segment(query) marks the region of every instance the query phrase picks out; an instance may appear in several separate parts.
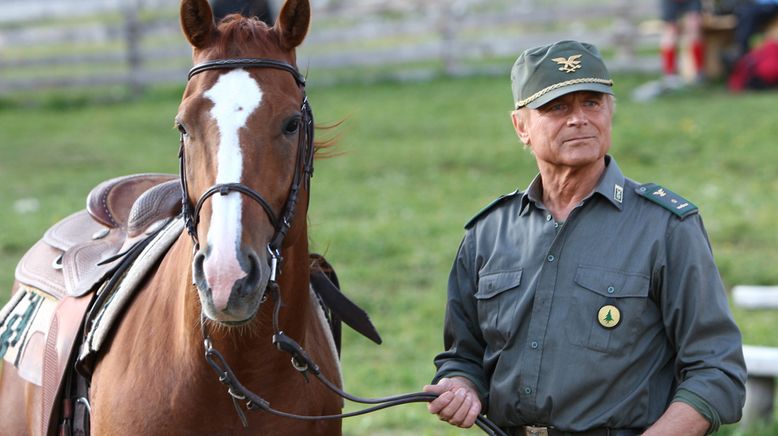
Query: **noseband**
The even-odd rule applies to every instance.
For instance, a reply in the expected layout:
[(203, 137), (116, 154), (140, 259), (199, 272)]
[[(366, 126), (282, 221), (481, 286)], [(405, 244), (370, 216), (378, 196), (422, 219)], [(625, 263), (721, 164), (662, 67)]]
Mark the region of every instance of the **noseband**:
[(220, 69), (257, 68), (268, 68), (282, 70), (290, 73), (303, 93), (303, 101), (301, 107), (301, 125), (298, 131), (298, 149), (293, 180), (284, 206), (280, 215), (275, 212), (267, 200), (257, 191), (241, 183), (231, 183), (215, 184), (203, 193), (193, 207), (190, 201), (186, 176), (184, 133), (180, 137), (180, 148), (179, 153), (181, 186), (183, 193), (182, 207), (186, 228), (195, 245), (195, 251), (199, 250), (199, 241), (197, 230), (201, 208), (206, 200), (217, 193), (223, 196), (233, 192), (244, 194), (259, 204), (265, 212), (274, 228), (274, 234), (267, 248), (270, 255), (271, 276), (270, 280), (275, 281), (282, 259), (280, 253), (282, 243), (291, 226), (295, 212), (301, 185), (305, 182), (306, 190), (313, 175), (314, 142), (313, 137), (313, 115), (305, 93), (305, 79), (294, 66), (279, 60), (247, 58), (245, 59), (227, 59), (210, 61), (194, 66), (188, 73), (188, 81), (198, 74), (206, 71)]

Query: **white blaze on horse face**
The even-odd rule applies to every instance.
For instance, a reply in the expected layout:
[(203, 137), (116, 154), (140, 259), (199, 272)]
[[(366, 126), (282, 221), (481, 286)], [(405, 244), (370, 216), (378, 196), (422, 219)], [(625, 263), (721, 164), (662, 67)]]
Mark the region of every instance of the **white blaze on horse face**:
[[(213, 102), (213, 107), (210, 112), (218, 127), (219, 133), (216, 183), (240, 183), (243, 169), (243, 158), (239, 138), (240, 131), (245, 125), (249, 117), (260, 105), (263, 93), (256, 81), (244, 69), (237, 69), (221, 75), (216, 83), (203, 95)], [(242, 195), (237, 192), (232, 192), (224, 196), (218, 194), (211, 197), (212, 201), (212, 214), (207, 239), (210, 250), (204, 262), (204, 274), (212, 293), (213, 302), (217, 310), (223, 310), (227, 308), (231, 292), (235, 283), (247, 275), (239, 263), (241, 242)]]

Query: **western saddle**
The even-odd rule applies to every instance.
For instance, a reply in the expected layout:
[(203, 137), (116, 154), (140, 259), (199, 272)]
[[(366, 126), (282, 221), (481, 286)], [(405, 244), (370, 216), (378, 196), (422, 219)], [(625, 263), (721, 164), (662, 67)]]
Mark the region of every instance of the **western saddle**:
[[(17, 290), (9, 304), (0, 314), (0, 331), (6, 331), (0, 338), (0, 349), (8, 351), (4, 358), (17, 367), (21, 377), (42, 387), (42, 408), (41, 433), (51, 434), (57, 426), (59, 419), (58, 400), (63, 392), (66, 370), (76, 351), (75, 346), (84, 327), (85, 315), (99, 288), (115, 271), (123, 254), (152, 234), (181, 211), (181, 190), (178, 176), (166, 174), (136, 174), (112, 179), (99, 184), (88, 195), (86, 208), (58, 222), (23, 256), (16, 269)], [(15, 310), (22, 302), (27, 305), (21, 309)]]

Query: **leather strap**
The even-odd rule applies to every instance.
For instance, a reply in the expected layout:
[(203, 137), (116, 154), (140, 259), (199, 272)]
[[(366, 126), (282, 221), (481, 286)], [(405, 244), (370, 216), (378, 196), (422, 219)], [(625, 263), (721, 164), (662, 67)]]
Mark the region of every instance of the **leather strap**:
[(344, 322), (356, 331), (378, 344), (382, 343), (381, 337), (366, 312), (346, 297), (330, 280), (321, 270), (311, 270), (310, 279), (314, 290), (321, 298), (327, 307)]

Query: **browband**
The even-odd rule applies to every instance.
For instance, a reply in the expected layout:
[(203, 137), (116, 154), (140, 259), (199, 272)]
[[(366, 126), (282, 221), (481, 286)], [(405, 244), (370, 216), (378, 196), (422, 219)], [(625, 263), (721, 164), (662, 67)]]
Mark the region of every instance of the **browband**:
[(216, 69), (224, 69), (245, 68), (258, 67), (273, 68), (286, 71), (292, 74), (298, 85), (305, 87), (305, 77), (293, 66), (284, 62), (272, 59), (250, 58), (241, 58), (239, 59), (226, 59), (210, 61), (194, 66), (188, 73), (187, 80), (189, 81), (194, 76), (204, 71)]

